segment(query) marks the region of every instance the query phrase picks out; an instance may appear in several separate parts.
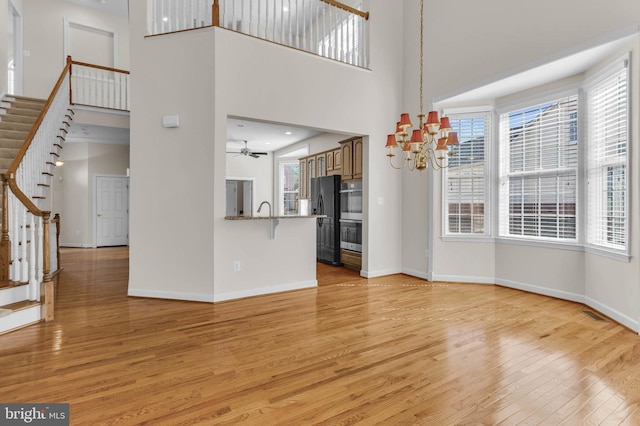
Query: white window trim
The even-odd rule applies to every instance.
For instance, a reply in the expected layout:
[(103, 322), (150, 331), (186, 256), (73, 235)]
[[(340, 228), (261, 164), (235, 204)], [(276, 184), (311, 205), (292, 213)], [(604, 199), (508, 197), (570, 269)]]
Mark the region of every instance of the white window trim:
[(493, 161), (493, 151), (491, 142), (494, 134), (494, 115), (492, 107), (485, 106), (483, 107), (475, 107), (447, 108), (443, 110), (443, 115), (449, 116), (453, 115), (462, 116), (477, 117), (485, 115), (488, 122), (486, 128), (484, 154), (485, 162), (485, 185), (484, 208), (484, 219), (485, 229), (483, 234), (454, 234), (447, 231), (448, 218), (447, 181), (447, 169), (443, 170), (441, 182), (441, 241), (469, 242), (492, 242), (495, 240), (493, 236), (493, 222), (492, 218), (493, 208), (493, 193), (492, 176), (494, 164)]
[[(623, 63), (627, 74), (627, 136), (626, 157), (625, 161), (626, 173), (625, 204), (626, 208), (625, 227), (625, 249), (620, 249), (598, 245), (587, 242), (587, 233), (586, 224), (582, 237), (582, 244), (585, 248), (585, 252), (603, 256), (622, 261), (629, 262), (631, 258), (630, 253), (631, 245), (630, 218), (632, 214), (632, 207), (630, 204), (630, 196), (632, 169), (631, 157), (633, 144), (632, 141), (632, 125), (631, 90), (632, 85), (631, 62), (631, 54), (628, 52), (614, 60), (595, 73), (584, 80), (581, 85), (586, 92), (590, 86), (594, 85), (606, 78), (620, 68), (621, 61)], [(583, 158), (583, 174), (582, 179), (586, 182), (588, 174), (588, 149), (589, 139), (587, 134), (584, 141)], [(588, 199), (587, 188), (585, 188), (585, 194), (583, 206), (585, 218), (588, 213)], [(583, 106), (585, 113), (588, 107), (586, 93), (584, 98), (585, 101)], [(585, 122), (584, 126), (585, 130), (587, 126)]]
[[(508, 103), (496, 107), (495, 127), (496, 131), (494, 141), (497, 148), (493, 171), (496, 175), (495, 182), (495, 208), (497, 212), (494, 218), (494, 236), (497, 241), (519, 241), (525, 245), (567, 247), (580, 247), (584, 246), (583, 234), (582, 207), (587, 199), (583, 197), (584, 175), (580, 173), (583, 169), (583, 157), (585, 141), (580, 139), (582, 129), (581, 122), (583, 103), (583, 95), (580, 89), (585, 83), (581, 82), (568, 85), (558, 89), (543, 92)], [(500, 135), (500, 115), (517, 110), (523, 109), (571, 96), (576, 96), (578, 100), (578, 163), (576, 167), (576, 236), (575, 240), (520, 236), (500, 235), (500, 184), (502, 163), (500, 156), (500, 149), (501, 144)]]

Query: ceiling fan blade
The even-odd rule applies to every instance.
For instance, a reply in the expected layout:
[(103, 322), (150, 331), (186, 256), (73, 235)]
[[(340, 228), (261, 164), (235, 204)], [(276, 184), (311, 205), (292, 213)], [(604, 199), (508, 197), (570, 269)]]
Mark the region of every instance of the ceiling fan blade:
[(248, 155), (254, 158), (259, 158), (260, 156), (254, 153), (249, 153)]
[(266, 152), (252, 152), (252, 154), (259, 155), (268, 155), (268, 153)]

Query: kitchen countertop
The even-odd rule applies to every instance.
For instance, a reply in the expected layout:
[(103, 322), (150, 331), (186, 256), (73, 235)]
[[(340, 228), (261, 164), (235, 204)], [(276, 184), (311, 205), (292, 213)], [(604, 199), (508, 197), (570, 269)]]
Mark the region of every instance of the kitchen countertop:
[(313, 219), (318, 218), (323, 218), (328, 217), (325, 215), (289, 215), (285, 216), (225, 216), (225, 220), (254, 220), (277, 219), (290, 219), (311, 218)]

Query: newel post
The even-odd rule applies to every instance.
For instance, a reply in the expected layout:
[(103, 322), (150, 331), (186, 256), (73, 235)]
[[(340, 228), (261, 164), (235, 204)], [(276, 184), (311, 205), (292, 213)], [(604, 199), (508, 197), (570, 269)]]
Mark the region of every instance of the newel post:
[(220, 27), (220, 11), (219, 0), (214, 0), (212, 7), (212, 26)]
[(0, 242), (0, 281), (9, 281), (10, 253), (9, 224), (8, 213), (9, 209), (8, 205), (9, 187), (9, 183), (6, 175), (1, 175), (2, 183), (2, 220)]
[(50, 217), (50, 212), (43, 212), (43, 253), (43, 282), (42, 282), (44, 298), (44, 302), (42, 306), (42, 317), (47, 322), (54, 320), (54, 284), (51, 277), (50, 250), (49, 225)]

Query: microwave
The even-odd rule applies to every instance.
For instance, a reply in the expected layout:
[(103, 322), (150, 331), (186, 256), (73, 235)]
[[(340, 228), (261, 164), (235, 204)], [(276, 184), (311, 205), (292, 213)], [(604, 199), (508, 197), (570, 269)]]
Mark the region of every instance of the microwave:
[(342, 182), (341, 185), (340, 193), (341, 219), (354, 220), (362, 220), (362, 208), (363, 204), (362, 189), (362, 183), (360, 180), (355, 182)]

